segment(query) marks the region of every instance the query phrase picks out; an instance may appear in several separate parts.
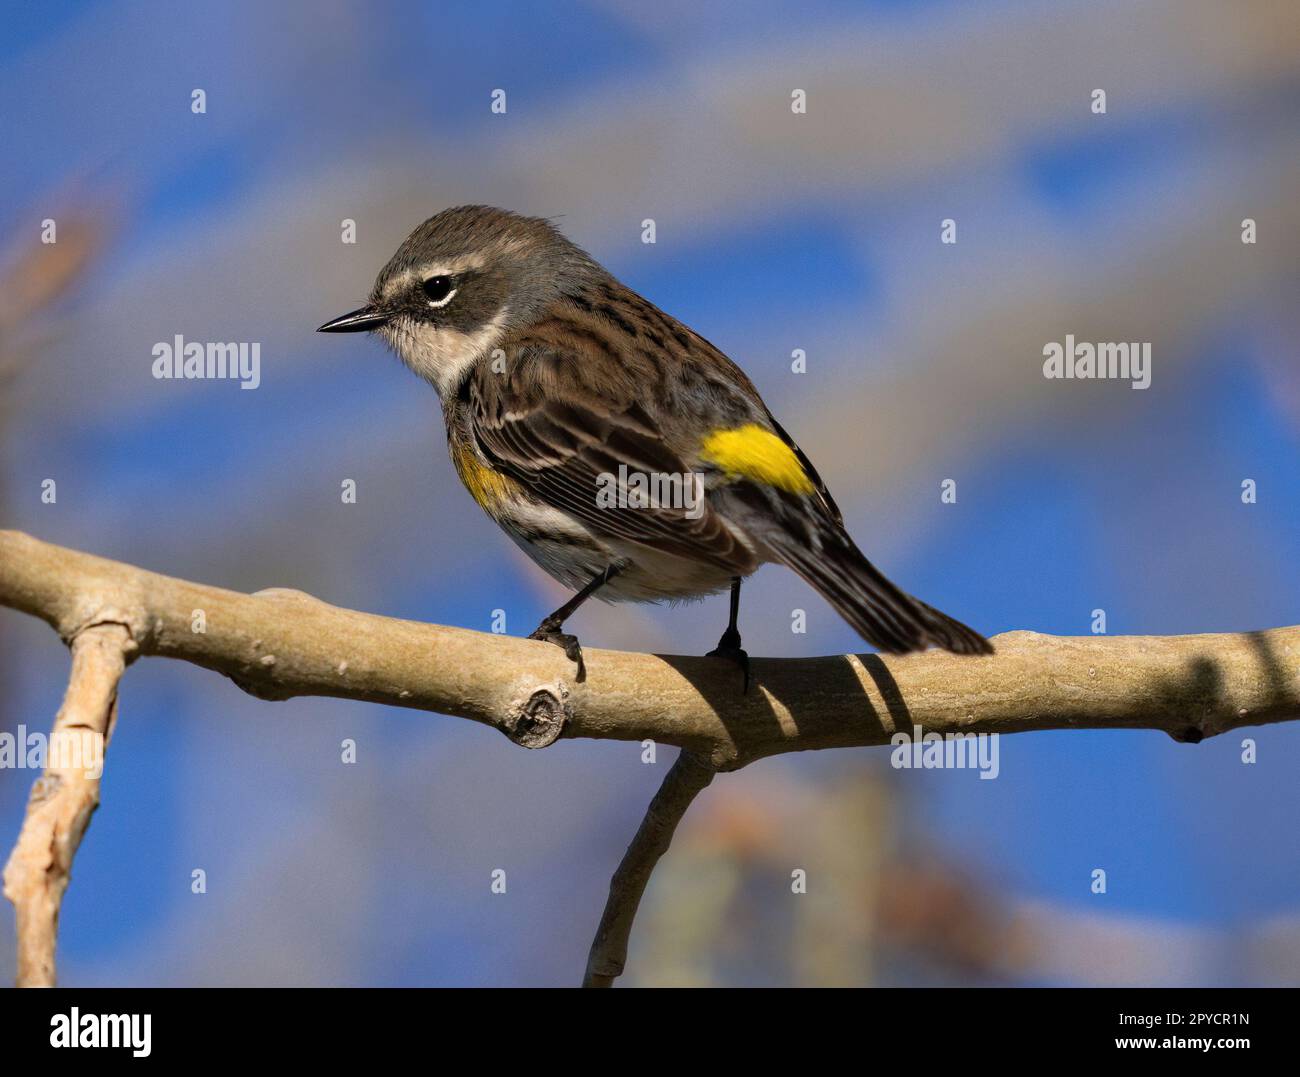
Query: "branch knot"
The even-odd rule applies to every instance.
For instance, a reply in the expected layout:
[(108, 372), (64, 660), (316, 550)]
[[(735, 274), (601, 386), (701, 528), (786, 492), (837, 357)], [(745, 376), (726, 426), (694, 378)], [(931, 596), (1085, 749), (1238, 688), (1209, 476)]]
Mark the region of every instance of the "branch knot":
[(568, 700), (569, 691), (562, 683), (536, 688), (527, 699), (512, 704), (501, 726), (503, 732), (515, 743), (530, 749), (546, 748), (559, 738), (566, 724), (573, 716)]

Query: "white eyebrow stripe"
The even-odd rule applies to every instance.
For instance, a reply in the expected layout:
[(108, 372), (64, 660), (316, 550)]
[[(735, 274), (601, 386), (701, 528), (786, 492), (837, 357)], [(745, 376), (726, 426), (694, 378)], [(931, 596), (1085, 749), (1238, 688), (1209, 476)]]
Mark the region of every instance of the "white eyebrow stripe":
[(415, 282), (421, 282), (435, 276), (455, 276), (465, 272), (482, 268), (486, 264), (483, 255), (479, 253), (472, 253), (454, 259), (426, 264), (404, 270), (392, 278), (386, 283), (383, 294), (385, 298), (405, 289)]

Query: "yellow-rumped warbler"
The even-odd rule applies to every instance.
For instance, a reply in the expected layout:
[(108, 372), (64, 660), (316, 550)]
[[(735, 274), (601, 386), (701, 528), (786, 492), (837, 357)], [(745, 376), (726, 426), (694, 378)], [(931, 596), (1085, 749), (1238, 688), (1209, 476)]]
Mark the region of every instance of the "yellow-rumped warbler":
[(561, 631), (565, 620), (593, 593), (606, 600), (681, 600), (731, 589), (730, 621), (715, 653), (748, 666), (737, 625), (740, 581), (767, 561), (787, 565), (815, 588), (864, 639), (886, 653), (904, 653), (935, 645), (960, 654), (991, 654), (986, 638), (897, 588), (862, 555), (843, 526), (841, 514), (810, 461), (773, 417), (747, 376), (715, 346), (622, 284), (548, 222), (481, 205), (445, 209), (415, 229), (380, 273), (367, 305), (320, 326), (322, 332), (378, 331), (408, 367), (433, 385), (442, 400), (452, 461), (471, 496), (543, 569), (578, 592), (530, 635), (559, 644), (582, 669), (578, 640)]

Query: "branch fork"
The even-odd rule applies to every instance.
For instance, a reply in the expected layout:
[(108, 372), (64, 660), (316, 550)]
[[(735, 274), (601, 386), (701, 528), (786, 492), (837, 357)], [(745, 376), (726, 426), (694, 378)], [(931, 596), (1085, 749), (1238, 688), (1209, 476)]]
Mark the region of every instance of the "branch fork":
[[(741, 694), (732, 668), (707, 657), (659, 656), (585, 648), (586, 678), (575, 679), (570, 661), (551, 644), (370, 615), (336, 607), (301, 592), (277, 588), (250, 595), (180, 580), (39, 541), (16, 531), (0, 531), (0, 604), (45, 619), (72, 648), (72, 667), (66, 696), (54, 722), (55, 734), (89, 733), (108, 741), (116, 718), (118, 682), (127, 665), (141, 655), (181, 659), (222, 674), (259, 699), (278, 700), (311, 694), (384, 703), (465, 718), (491, 726), (525, 748), (543, 748), (564, 737), (652, 741), (682, 748), (613, 878), (583, 982), (606, 987), (623, 971), (634, 914), (653, 870), (689, 805), (717, 772), (733, 770), (770, 755), (802, 750), (889, 744), (894, 732), (1009, 733), (1051, 729), (1152, 729), (1189, 743), (1247, 726), (1300, 719), (1300, 626), (1254, 632), (1161, 637), (1055, 637), (1020, 631), (995, 636), (996, 655), (968, 659), (934, 651), (911, 656), (847, 655), (795, 660), (752, 659), (753, 688)], [(52, 985), (58, 914), (74, 856), (99, 799), (99, 776), (52, 760), (33, 790), (22, 829), (4, 872), (4, 891), (17, 908), (19, 985)], [(201, 632), (191, 622), (198, 609), (205, 613)]]

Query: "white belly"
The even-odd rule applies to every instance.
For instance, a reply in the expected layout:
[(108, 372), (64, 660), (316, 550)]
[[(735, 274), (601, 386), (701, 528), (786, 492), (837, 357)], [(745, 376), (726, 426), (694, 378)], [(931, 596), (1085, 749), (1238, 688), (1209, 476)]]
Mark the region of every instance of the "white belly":
[(595, 535), (572, 517), (548, 506), (537, 504), (512, 508), (508, 517), (497, 518), (504, 530), (545, 572), (576, 591), (613, 564), (620, 569), (594, 596), (607, 601), (677, 601), (701, 598), (726, 590), (730, 587), (731, 574), (711, 563), (680, 558), (636, 543)]

